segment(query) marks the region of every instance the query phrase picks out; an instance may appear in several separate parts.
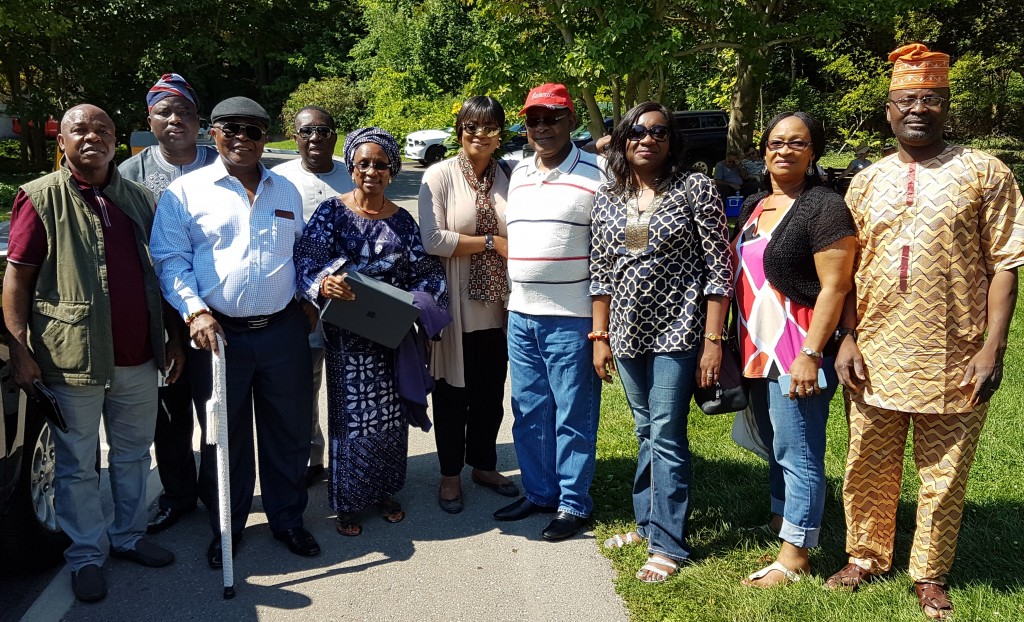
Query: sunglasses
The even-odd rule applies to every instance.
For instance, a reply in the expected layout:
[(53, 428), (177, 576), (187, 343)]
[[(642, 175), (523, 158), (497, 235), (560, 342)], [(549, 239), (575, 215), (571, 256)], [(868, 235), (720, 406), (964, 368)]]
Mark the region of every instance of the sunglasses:
[(464, 123), (462, 126), (463, 131), (473, 136), (490, 138), (498, 136), (501, 132), (500, 128), (489, 126), (481, 126), (471, 123)]
[(569, 115), (560, 115), (562, 116), (542, 117), (528, 117), (526, 120), (526, 126), (529, 128), (536, 128), (541, 125), (552, 127), (568, 116)]
[(367, 161), (363, 160), (354, 164), (354, 168), (364, 173), (370, 170), (371, 168), (379, 172), (390, 170), (390, 163), (379, 161)]
[(792, 151), (801, 152), (807, 148), (812, 143), (800, 140), (785, 141), (777, 139), (767, 141), (767, 149), (774, 152), (782, 149), (783, 147), (788, 146)]
[(328, 139), (334, 134), (334, 130), (330, 127), (320, 125), (322, 126), (303, 126), (298, 129), (296, 133), (304, 139), (308, 139), (312, 137), (314, 133), (324, 139)]
[(627, 139), (631, 141), (641, 141), (649, 135), (653, 139), (658, 142), (663, 142), (667, 140), (669, 135), (669, 127), (662, 125), (654, 125), (649, 128), (640, 124), (636, 124), (631, 127), (627, 134)]
[(250, 141), (257, 142), (261, 141), (264, 137), (266, 133), (263, 129), (258, 126), (248, 124), (233, 122), (229, 122), (213, 126), (219, 129), (223, 133), (224, 137), (230, 139), (243, 132)]

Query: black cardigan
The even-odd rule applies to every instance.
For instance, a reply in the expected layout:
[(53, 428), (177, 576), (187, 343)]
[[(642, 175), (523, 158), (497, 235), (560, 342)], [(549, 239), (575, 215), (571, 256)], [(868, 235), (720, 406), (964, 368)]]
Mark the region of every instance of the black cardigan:
[[(799, 304), (813, 308), (821, 288), (813, 258), (815, 253), (843, 238), (856, 234), (855, 226), (851, 215), (842, 197), (821, 185), (805, 189), (776, 227), (764, 255), (764, 270), (768, 281), (777, 290)], [(769, 192), (760, 192), (747, 198), (742, 206), (735, 231), (738, 236), (758, 203), (767, 196)]]

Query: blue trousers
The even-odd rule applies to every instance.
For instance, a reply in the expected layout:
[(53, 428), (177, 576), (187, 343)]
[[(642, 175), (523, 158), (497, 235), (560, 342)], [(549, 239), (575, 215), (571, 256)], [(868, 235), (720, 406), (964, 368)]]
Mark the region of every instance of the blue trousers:
[(648, 540), (648, 551), (680, 562), (690, 556), (691, 548), (686, 544), (687, 523), (691, 508), (690, 495), (692, 468), (687, 432), (688, 412), (694, 389), (697, 359), (695, 351), (664, 353), (648, 353), (635, 358), (617, 359), (617, 367), (627, 399), (634, 416), (639, 444), (638, 461), (633, 490), (633, 502), (638, 534)]
[(508, 343), (514, 421), (512, 431), (526, 498), (539, 505), (553, 507), (579, 517), (588, 517), (594, 507), (589, 491), (593, 479), (596, 459), (596, 439), (600, 407), (600, 383), (592, 364), (592, 345), (586, 337), (592, 326), (591, 318), (528, 315), (509, 312)]

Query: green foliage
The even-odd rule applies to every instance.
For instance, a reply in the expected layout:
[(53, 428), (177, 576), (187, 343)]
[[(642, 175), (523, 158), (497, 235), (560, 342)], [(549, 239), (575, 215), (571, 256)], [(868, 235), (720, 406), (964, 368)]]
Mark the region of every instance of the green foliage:
[(415, 79), (407, 73), (395, 71), (386, 67), (379, 67), (370, 78), (367, 90), (370, 95), (368, 100), (370, 115), (362, 121), (364, 125), (378, 126), (390, 132), (400, 143), (404, 143), (405, 137), (410, 132), (423, 129), (442, 128), (453, 125), (455, 115), (461, 105), (460, 98), (443, 96), (431, 97), (420, 95), (408, 95), (414, 88)]
[(304, 106), (315, 105), (328, 110), (334, 118), (338, 132), (343, 135), (359, 127), (361, 118), (365, 111), (365, 99), (363, 94), (355, 85), (345, 78), (326, 78), (319, 80), (311, 80), (299, 86), (291, 94), (282, 107), (281, 118), (283, 128), (292, 128), (295, 116)]

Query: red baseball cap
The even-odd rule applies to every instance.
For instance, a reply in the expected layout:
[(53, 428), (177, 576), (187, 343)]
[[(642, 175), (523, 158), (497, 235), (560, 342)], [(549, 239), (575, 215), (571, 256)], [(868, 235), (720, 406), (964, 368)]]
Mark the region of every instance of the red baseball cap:
[(527, 96), (524, 106), (519, 113), (520, 116), (524, 115), (529, 108), (537, 106), (549, 108), (567, 108), (574, 113), (574, 108), (569, 94), (567, 89), (564, 85), (555, 83), (545, 83), (532, 89)]

